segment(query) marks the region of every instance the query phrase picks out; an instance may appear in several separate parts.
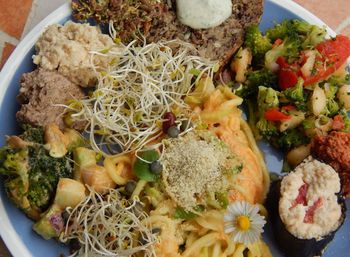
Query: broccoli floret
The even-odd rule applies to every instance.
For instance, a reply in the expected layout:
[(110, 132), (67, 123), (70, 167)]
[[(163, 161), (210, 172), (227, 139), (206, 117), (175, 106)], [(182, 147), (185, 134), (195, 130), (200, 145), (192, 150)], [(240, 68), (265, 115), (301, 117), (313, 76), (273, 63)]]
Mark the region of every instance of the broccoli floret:
[(339, 89), (339, 85), (335, 84), (326, 84), (324, 87), (325, 94), (327, 99), (334, 99), (334, 98), (337, 93)]
[(332, 77), (327, 80), (328, 81), (321, 86), (323, 87), (327, 100), (327, 105), (323, 113), (324, 115), (332, 117), (337, 114), (340, 109), (340, 105), (336, 100), (335, 98), (338, 91), (342, 83), (339, 81), (337, 77), (332, 76)]
[(266, 35), (273, 43), (277, 39), (283, 40), (282, 44), (272, 49), (266, 53), (265, 64), (269, 68), (273, 62), (274, 63), (279, 56), (284, 56), (288, 61), (290, 63), (299, 58), (301, 50), (305, 49), (309, 49), (315, 46), (324, 40), (326, 35), (326, 30), (317, 26), (306, 23), (308, 22), (297, 20), (287, 20), (279, 24), (278, 24), (273, 28), (267, 30)]
[(301, 103), (305, 101), (304, 95), (303, 92), (303, 85), (304, 81), (302, 78), (298, 78), (298, 82), (297, 83), (294, 87), (284, 90), (283, 93), (287, 99), (291, 100), (292, 101), (298, 105), (298, 103)]
[(265, 56), (265, 67), (271, 67), (273, 63), (275, 63), (278, 58), (282, 56), (285, 57), (288, 62), (291, 63), (299, 58), (301, 49), (301, 43), (299, 39), (300, 38), (288, 38), (284, 39), (283, 43), (275, 47), (267, 52)]
[(297, 28), (300, 21), (298, 20), (286, 20), (279, 24), (276, 24), (275, 27), (271, 28), (266, 31), (266, 36), (273, 42), (278, 39), (284, 39), (288, 37), (289, 38), (294, 38), (298, 37), (298, 32)]
[[(54, 158), (50, 156), (44, 145), (35, 143), (27, 146), (22, 149), (13, 149), (8, 146), (3, 147), (0, 151), (0, 174), (5, 175), (5, 187), (9, 196), (19, 208), (23, 209), (26, 214), (31, 218), (38, 219), (41, 212), (45, 211), (51, 202), (55, 192), (58, 181), (61, 177), (72, 177), (72, 169), (71, 156), (66, 156), (62, 158)], [(36, 129), (34, 134), (40, 138), (40, 135)], [(27, 136), (22, 135), (21, 138), (27, 138)]]
[(267, 69), (263, 68), (264, 69), (253, 71), (249, 71), (247, 74), (247, 80), (245, 84), (238, 90), (237, 90), (236, 94), (242, 97), (248, 97), (256, 95), (259, 86), (270, 87), (276, 89), (278, 84), (278, 79), (276, 74)]
[(257, 102), (258, 100), (258, 104), (260, 115), (260, 117), (262, 117), (266, 110), (271, 108), (278, 107), (279, 103), (278, 96), (278, 92), (271, 88), (268, 88), (263, 86), (259, 86), (258, 97)]
[(328, 99), (327, 102), (326, 109), (324, 114), (327, 116), (333, 117), (333, 116), (337, 114), (340, 109), (340, 107), (336, 100), (334, 99)]
[(37, 206), (41, 209), (47, 208), (50, 201), (54, 195), (55, 189), (56, 191), (56, 186), (60, 178), (72, 178), (72, 168), (71, 161), (67, 157), (59, 158), (54, 158), (49, 155), (46, 149), (42, 146), (38, 146), (36, 147), (29, 147), (29, 164), (30, 168), (29, 175), (29, 187), (28, 198), (30, 202)]
[(269, 121), (262, 117), (258, 122), (257, 121), (256, 127), (259, 131), (262, 136), (266, 139), (269, 140), (270, 138), (278, 135), (278, 131), (277, 128), (273, 122)]
[(304, 40), (302, 44), (302, 48), (305, 49), (309, 49), (314, 47), (320, 43), (324, 41), (327, 34), (326, 28), (322, 28), (315, 25), (308, 24), (307, 22), (299, 21), (299, 26), (298, 24), (297, 28), (300, 33), (304, 32), (306, 34), (306, 38)]
[(281, 133), (276, 141), (275, 139), (272, 143), (277, 147), (286, 151), (287, 151), (291, 149), (304, 144), (308, 144), (310, 140), (303, 132), (298, 130), (299, 129), (290, 129), (292, 130), (287, 130)]
[(311, 48), (315, 46), (324, 40), (327, 33), (325, 28), (319, 27), (315, 25), (312, 25), (304, 21), (298, 20), (284, 20), (281, 24), (277, 24), (274, 28), (267, 30), (266, 35), (273, 43), (277, 39), (281, 39), (285, 40), (287, 38), (297, 40), (301, 42), (301, 49), (307, 49)]
[(247, 47), (251, 49), (254, 58), (256, 59), (263, 58), (263, 57), (267, 51), (269, 51), (272, 47), (272, 45), (269, 39), (265, 36), (263, 36), (259, 29), (257, 25), (251, 25), (246, 29), (245, 40), (245, 47)]
[(44, 133), (43, 128), (39, 127), (33, 127), (27, 124), (22, 125), (23, 133), (20, 137), (24, 140), (30, 142), (34, 142), (39, 144), (43, 144), (44, 142)]

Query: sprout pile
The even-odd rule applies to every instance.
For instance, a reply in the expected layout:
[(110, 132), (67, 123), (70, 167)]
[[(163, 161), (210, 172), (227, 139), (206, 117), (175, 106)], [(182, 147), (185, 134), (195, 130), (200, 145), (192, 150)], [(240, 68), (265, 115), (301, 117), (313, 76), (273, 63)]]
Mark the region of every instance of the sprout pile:
[(78, 240), (81, 248), (72, 255), (95, 257), (100, 256), (132, 256), (137, 253), (143, 252), (145, 257), (152, 256), (156, 256), (154, 247), (157, 240), (157, 235), (153, 233), (149, 225), (145, 221), (148, 216), (142, 209), (142, 204), (137, 201), (129, 201), (122, 197), (117, 190), (110, 190), (109, 194), (102, 196), (90, 189), (90, 194), (85, 200), (73, 209), (67, 209), (68, 215), (69, 216), (66, 225), (66, 229), (59, 239), (63, 242)]
[[(94, 66), (98, 79), (95, 91), (91, 93), (89, 98), (74, 102), (68, 106), (68, 110), (74, 113), (70, 116), (75, 120), (89, 121), (88, 131), (92, 146), (95, 151), (108, 153), (104, 146), (109, 145), (118, 145), (123, 152), (137, 151), (160, 135), (163, 116), (166, 112), (180, 110), (189, 110), (183, 99), (193, 88), (202, 75), (213, 77), (216, 67), (215, 63), (195, 55), (196, 51), (192, 45), (178, 40), (171, 41), (146, 44), (137, 46), (135, 41), (126, 46), (120, 43), (111, 49), (92, 53), (92, 64), (95, 56), (102, 55), (111, 60), (106, 71), (97, 72), (101, 67)], [(100, 136), (97, 140), (96, 135)]]

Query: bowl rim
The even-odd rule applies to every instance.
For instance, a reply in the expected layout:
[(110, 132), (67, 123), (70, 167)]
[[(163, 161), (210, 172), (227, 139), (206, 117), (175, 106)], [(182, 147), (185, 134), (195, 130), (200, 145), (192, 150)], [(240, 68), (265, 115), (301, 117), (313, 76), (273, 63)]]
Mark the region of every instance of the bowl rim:
[[(70, 2), (64, 4), (51, 13), (31, 30), (21, 41), (17, 46), (3, 67), (0, 73), (0, 103), (2, 102), (7, 90), (10, 85), (11, 80), (22, 61), (22, 58), (27, 55), (41, 34), (49, 24), (58, 23), (71, 15)], [(3, 202), (3, 200), (0, 196), (0, 235), (8, 249), (14, 257), (34, 257), (21, 239), (17, 232), (14, 228), (11, 223)], [(337, 34), (320, 19), (309, 11), (293, 1), (289, 0), (264, 0), (270, 2), (297, 15), (302, 19), (312, 24), (320, 26), (325, 26), (330, 36), (334, 36)]]

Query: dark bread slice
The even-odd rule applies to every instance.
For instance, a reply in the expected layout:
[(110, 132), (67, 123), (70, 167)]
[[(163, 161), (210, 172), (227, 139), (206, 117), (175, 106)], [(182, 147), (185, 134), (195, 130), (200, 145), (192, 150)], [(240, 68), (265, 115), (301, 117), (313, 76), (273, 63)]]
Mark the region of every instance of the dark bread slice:
[(148, 42), (157, 42), (161, 40), (165, 40), (180, 39), (187, 42), (193, 43), (201, 56), (214, 60), (219, 60), (221, 64), (225, 64), (243, 43), (244, 39), (244, 32), (247, 26), (259, 23), (263, 10), (264, 0), (233, 0), (233, 11), (231, 16), (222, 24), (213, 28), (196, 30), (182, 24), (178, 20), (176, 14), (176, 4), (175, 0), (164, 0), (160, 2), (148, 0), (106, 0), (102, 1), (92, 0), (72, 0), (73, 17), (80, 20), (91, 18), (102, 24), (107, 24), (112, 20), (122, 41), (126, 43), (143, 35)]
[(182, 24), (180, 22), (176, 17), (176, 11), (173, 6), (176, 6), (174, 4), (170, 7), (167, 13), (164, 13), (165, 19), (164, 26), (152, 26), (149, 33), (146, 37), (149, 42), (156, 42), (163, 39), (168, 40), (177, 38), (195, 45), (201, 56), (214, 60), (220, 60), (221, 64), (226, 63), (243, 43), (245, 30), (247, 26), (259, 23), (263, 12), (264, 0), (234, 0), (232, 15), (222, 24), (213, 28), (196, 30)]

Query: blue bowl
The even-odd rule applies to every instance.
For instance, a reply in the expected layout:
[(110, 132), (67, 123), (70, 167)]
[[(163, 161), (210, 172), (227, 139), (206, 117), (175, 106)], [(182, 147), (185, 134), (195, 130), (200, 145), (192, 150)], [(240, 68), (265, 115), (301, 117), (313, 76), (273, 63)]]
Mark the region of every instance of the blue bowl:
[[(71, 13), (69, 5), (67, 4), (58, 9), (50, 15), (31, 31), (17, 47), (0, 74), (0, 115), (1, 119), (0, 126), (0, 143), (2, 146), (5, 142), (5, 135), (16, 134), (20, 131), (15, 118), (15, 114), (19, 107), (15, 100), (18, 93), (21, 74), (31, 71), (35, 68), (31, 58), (34, 53), (34, 44), (41, 33), (47, 25), (55, 23), (63, 23), (71, 18)], [(52, 240), (46, 241), (31, 230), (32, 222), (8, 200), (3, 188), (0, 182), (0, 234), (14, 257), (57, 257), (61, 254), (68, 254), (67, 247)], [(286, 19), (298, 18), (324, 27), (326, 25), (316, 17), (290, 0), (266, 0), (264, 14), (261, 21), (260, 28), (264, 30)], [(343, 257), (350, 256), (350, 223), (347, 219), (345, 223), (338, 232), (334, 240), (329, 246), (323, 257)], [(281, 171), (282, 158), (281, 154), (264, 143), (261, 143), (270, 171), (277, 172)], [(279, 257), (284, 255), (277, 248), (268, 225), (264, 236), (274, 256)], [(334, 36), (334, 32), (328, 28), (329, 34)], [(350, 216), (350, 210), (346, 215)]]

